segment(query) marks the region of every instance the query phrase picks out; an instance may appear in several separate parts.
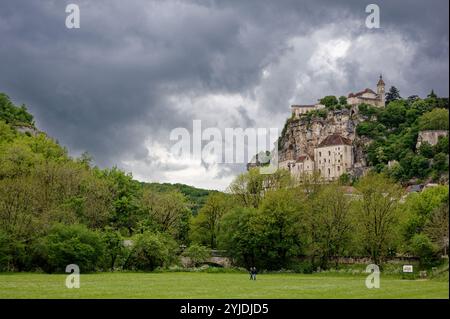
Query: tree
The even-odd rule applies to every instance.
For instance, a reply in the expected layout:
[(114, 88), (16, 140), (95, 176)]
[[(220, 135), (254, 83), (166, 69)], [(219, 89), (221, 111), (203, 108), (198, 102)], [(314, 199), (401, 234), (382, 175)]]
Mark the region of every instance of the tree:
[(392, 128), (397, 128), (406, 121), (407, 105), (406, 101), (394, 99), (386, 107), (386, 108), (381, 111), (378, 117), (378, 120), (387, 127)]
[(281, 189), (268, 192), (261, 203), (260, 209), (259, 222), (264, 233), (263, 241), (260, 242), (260, 248), (264, 253), (263, 258), (266, 260), (265, 267), (271, 269), (276, 269), (285, 268), (288, 264), (291, 257), (299, 254), (303, 248), (304, 238), (305, 234), (300, 230), (302, 229), (301, 220), (304, 204), (302, 201), (303, 196), (301, 196), (293, 189)]
[(449, 130), (449, 110), (436, 108), (431, 111), (424, 114), (419, 118), (419, 126), (421, 130)]
[(442, 205), (434, 210), (425, 225), (424, 232), (431, 240), (436, 247), (440, 250), (442, 255), (448, 255), (449, 239), (449, 209), (448, 198), (446, 198)]
[(437, 98), (437, 96), (432, 88), (431, 92), (427, 95), (427, 98)]
[(192, 265), (197, 266), (206, 261), (210, 256), (210, 251), (205, 247), (200, 245), (194, 244), (190, 246), (183, 252), (183, 256), (185, 256), (189, 258), (191, 262)]
[(336, 96), (326, 96), (320, 100), (320, 103), (324, 105), (328, 108), (330, 108), (334, 106), (339, 104), (339, 102)]
[(193, 237), (200, 243), (209, 245), (209, 247), (213, 249), (217, 247), (217, 236), (220, 230), (220, 223), (223, 216), (231, 206), (229, 205), (230, 197), (220, 193), (212, 193), (208, 197), (204, 206), (200, 209), (199, 213), (195, 218), (193, 222)]
[(411, 249), (413, 254), (418, 257), (420, 261), (420, 265), (425, 268), (431, 267), (432, 265), (436, 264), (437, 260), (437, 255), (436, 253), (437, 249), (428, 237), (424, 234), (417, 234), (412, 237), (411, 243)]
[(340, 96), (339, 99), (339, 104), (343, 106), (346, 106), (347, 104), (347, 97), (343, 96)]
[(149, 189), (145, 189), (142, 198), (141, 203), (144, 216), (144, 221), (150, 222), (157, 231), (166, 232), (170, 234), (175, 238), (184, 241), (187, 236), (189, 220), (191, 213), (186, 197), (178, 191), (171, 191), (167, 193), (158, 193)]
[(77, 264), (80, 268), (82, 272), (87, 272), (96, 270), (100, 265), (104, 252), (105, 248), (98, 233), (90, 230), (85, 226), (80, 224), (70, 225), (56, 224), (51, 229), (48, 235), (44, 237), (39, 246), (39, 252), (42, 258), (46, 261), (46, 265), (42, 265), (44, 269), (49, 272), (64, 272), (67, 265), (72, 264)]
[(233, 180), (228, 189), (235, 197), (241, 205), (248, 207), (252, 207), (257, 208), (261, 199), (263, 195), (264, 189), (264, 183), (263, 185), (264, 177), (262, 174), (259, 174), (259, 170), (256, 168), (252, 168), (246, 173), (240, 174)]
[(401, 99), (401, 97), (399, 91), (395, 86), (391, 86), (388, 92), (386, 92), (385, 97), (385, 102), (387, 106), (390, 102)]
[(320, 259), (320, 268), (327, 269), (330, 258), (341, 255), (350, 242), (352, 231), (351, 206), (350, 198), (346, 197), (341, 187), (336, 184), (330, 184), (322, 189), (312, 202), (312, 209), (310, 214), (313, 248), (313, 258), (316, 254)]
[(29, 114), (25, 105), (21, 105), (20, 107), (14, 105), (6, 94), (0, 92), (0, 119), (8, 123), (16, 125), (23, 125), (34, 126), (33, 117), (30, 113)]
[(129, 236), (132, 234), (138, 220), (139, 214), (140, 212), (138, 199), (140, 195), (141, 187), (139, 183), (133, 179), (131, 174), (127, 174), (113, 166), (113, 169), (97, 170), (94, 172), (98, 177), (106, 180), (109, 184), (109, 191), (113, 207), (110, 219), (111, 224), (117, 229), (127, 231)]
[(393, 231), (399, 219), (399, 212), (398, 207), (402, 192), (401, 187), (383, 175), (379, 174), (370, 173), (359, 181), (356, 185), (357, 190), (361, 193), (361, 199), (357, 201), (362, 234), (366, 250), (370, 255), (375, 264), (380, 265), (393, 243)]
[(110, 227), (106, 227), (101, 234), (103, 243), (105, 247), (105, 256), (107, 264), (111, 271), (113, 270), (116, 263), (117, 258), (122, 254), (124, 250), (123, 241), (122, 237), (119, 232), (115, 230)]
[(143, 232), (145, 233), (135, 235), (133, 239), (133, 244), (129, 256), (125, 262), (124, 268), (130, 269), (152, 271), (158, 267), (169, 266), (176, 260), (177, 244), (169, 235), (162, 233)]

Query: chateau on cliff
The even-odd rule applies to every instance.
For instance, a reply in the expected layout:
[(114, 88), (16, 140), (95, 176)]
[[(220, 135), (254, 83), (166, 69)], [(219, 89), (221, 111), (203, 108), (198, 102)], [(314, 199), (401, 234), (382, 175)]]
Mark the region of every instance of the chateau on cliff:
[(293, 176), (299, 177), (303, 175), (318, 172), (323, 179), (329, 181), (336, 180), (343, 174), (362, 175), (366, 168), (366, 162), (363, 154), (364, 140), (357, 138), (355, 130), (358, 123), (364, 120), (358, 114), (358, 105), (364, 103), (379, 107), (385, 107), (385, 84), (381, 75), (377, 84), (377, 93), (368, 88), (356, 93), (349, 93), (347, 101), (348, 107), (340, 110), (329, 111), (326, 118), (314, 117), (310, 119), (303, 115), (311, 111), (318, 110), (325, 108), (323, 104), (307, 105), (291, 105), (292, 117), (287, 123), (283, 134), (280, 138), (278, 148), (278, 168), (289, 170)]
[(356, 93), (351, 93), (348, 95), (347, 102), (350, 105), (358, 105), (364, 103), (375, 106), (380, 107), (385, 107), (385, 84), (383, 80), (381, 74), (379, 80), (377, 84), (377, 93), (376, 93), (368, 87), (364, 90)]

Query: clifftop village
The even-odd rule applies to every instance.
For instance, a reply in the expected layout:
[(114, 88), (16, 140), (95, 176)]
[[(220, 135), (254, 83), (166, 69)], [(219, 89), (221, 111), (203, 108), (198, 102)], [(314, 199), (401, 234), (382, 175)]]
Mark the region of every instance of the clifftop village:
[[(291, 121), (299, 124), (292, 124), (289, 133), (284, 130), (279, 140), (277, 156), (278, 162), (271, 161), (271, 165), (276, 165), (280, 169), (286, 169), (296, 178), (317, 172), (324, 181), (334, 181), (344, 174), (355, 176), (365, 175), (369, 168), (362, 150), (363, 143), (356, 134), (356, 126), (360, 120), (358, 116), (358, 106), (362, 103), (380, 108), (385, 108), (385, 82), (380, 74), (376, 87), (376, 92), (369, 88), (363, 90), (356, 93), (348, 93), (347, 98), (347, 109), (331, 111), (325, 120), (315, 116), (311, 122), (301, 121), (307, 114), (327, 108), (320, 103), (309, 105), (291, 105), (292, 114)], [(436, 145), (440, 136), (448, 136), (448, 130), (428, 130), (419, 132), (417, 143), (418, 148), (422, 143), (427, 142), (431, 145)], [(247, 165), (247, 169), (264, 165), (259, 159), (258, 153)], [(425, 185), (413, 187), (416, 191)], [(391, 161), (388, 165), (393, 165), (395, 161)]]

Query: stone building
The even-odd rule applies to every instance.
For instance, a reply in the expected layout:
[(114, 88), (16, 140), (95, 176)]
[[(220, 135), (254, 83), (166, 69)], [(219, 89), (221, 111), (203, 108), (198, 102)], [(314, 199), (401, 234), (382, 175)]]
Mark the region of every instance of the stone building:
[(327, 181), (335, 180), (345, 173), (354, 168), (354, 158), (352, 142), (351, 140), (338, 134), (331, 134), (321, 141), (314, 149), (314, 157), (304, 153), (296, 158), (290, 156), (279, 162), (279, 169), (288, 169), (294, 177), (300, 177), (305, 174), (311, 174), (315, 171), (319, 173), (322, 178)]
[(291, 107), (292, 113), (294, 117), (298, 117), (302, 114), (304, 114), (310, 111), (317, 110), (325, 108), (325, 105), (321, 104), (317, 103), (319, 104), (309, 105), (291, 105)]
[(300, 177), (304, 174), (311, 174), (314, 172), (315, 168), (315, 164), (314, 159), (310, 156), (306, 154), (300, 156), (296, 159), (295, 160), (291, 159), (281, 162), (279, 168), (284, 168), (290, 171), (291, 175), (295, 176), (296, 177)]
[(353, 152), (352, 141), (337, 134), (333, 134), (326, 137), (315, 149), (314, 154), (316, 169), (325, 180), (335, 180), (352, 168), (354, 163), (353, 158)]
[(381, 74), (379, 80), (377, 84), (377, 91), (376, 93), (368, 87), (364, 90), (356, 93), (351, 93), (348, 95), (347, 102), (350, 105), (355, 106), (364, 103), (378, 107), (385, 107), (385, 84), (383, 80)]
[(447, 130), (425, 130), (419, 132), (417, 140), (416, 148), (420, 147), (422, 143), (426, 142), (431, 145), (435, 145), (437, 144), (440, 137), (444, 137), (449, 135)]

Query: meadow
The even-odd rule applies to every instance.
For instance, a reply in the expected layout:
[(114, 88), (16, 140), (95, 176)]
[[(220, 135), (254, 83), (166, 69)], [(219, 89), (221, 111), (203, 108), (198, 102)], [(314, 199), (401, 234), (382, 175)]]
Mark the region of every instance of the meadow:
[(276, 299), (280, 298), (295, 299), (382, 299), (413, 298), (449, 298), (449, 286), (447, 280), (428, 279), (424, 280), (410, 280), (402, 279), (397, 276), (381, 275), (380, 289), (369, 289), (365, 287), (365, 275), (337, 274), (295, 274), (291, 273), (269, 274), (259, 274), (256, 281), (250, 281), (248, 275), (244, 273), (202, 273), (188, 272), (136, 273), (107, 273), (82, 274), (80, 278), (80, 289), (68, 289), (65, 285), (66, 274), (8, 273), (0, 273), (0, 298), (70, 298), (94, 298), (133, 298), (138, 299), (143, 298), (160, 299), (221, 298), (225, 299), (236, 298), (261, 298)]

